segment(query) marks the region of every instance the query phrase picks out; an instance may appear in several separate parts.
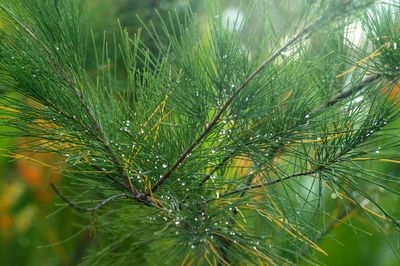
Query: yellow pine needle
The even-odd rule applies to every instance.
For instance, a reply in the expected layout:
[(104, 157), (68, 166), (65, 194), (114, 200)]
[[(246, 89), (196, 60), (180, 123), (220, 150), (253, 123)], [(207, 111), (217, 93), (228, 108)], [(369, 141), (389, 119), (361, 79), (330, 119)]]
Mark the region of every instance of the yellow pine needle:
[(340, 197), (344, 198), (348, 200), (354, 204), (358, 206), (361, 206), (361, 208), (373, 215), (382, 219), (389, 221), (389, 219), (383, 216), (378, 214), (362, 205), (356, 204), (358, 203), (354, 200), (339, 192), (333, 190), (329, 185), (322, 181), (323, 185), (333, 192), (340, 196)]
[(312, 241), (300, 232), (291, 224), (286, 220), (285, 219), (285, 224), (289, 225), (292, 229), (293, 230), (298, 234), (301, 236), (312, 245), (315, 249), (319, 251), (325, 255), (328, 256), (328, 254), (318, 246)]
[[(38, 164), (52, 169), (59, 170), (64, 172), (79, 173), (113, 173), (113, 171), (93, 171), (75, 170), (71, 170), (59, 168), (52, 165), (48, 164), (36, 159), (32, 158), (31, 157), (18, 154), (11, 154), (13, 155), (5, 154), (0, 154), (0, 156), (17, 159), (20, 160), (28, 160), (34, 162)], [(4, 149), (0, 149), (1, 150), (6, 150)]]
[[(169, 96), (167, 93), (164, 99), (161, 103), (153, 112), (148, 118), (146, 122), (144, 123), (142, 128), (141, 129), (139, 133), (139, 135), (141, 131), (142, 132), (147, 125), (148, 123), (157, 112), (159, 109), (160, 111), (160, 107), (162, 107), (162, 114), (164, 113), (164, 109), (166, 104), (166, 100), (167, 100)], [(178, 82), (182, 73), (182, 68), (181, 68), (178, 75), (177, 82)], [(171, 79), (171, 67), (170, 70), (169, 75), (170, 81)], [(174, 89), (173, 87), (170, 92), (171, 94)], [(134, 149), (135, 148), (132, 148), (132, 152)]]
[(186, 255), (184, 259), (181, 264), (181, 266), (184, 266), (190, 255), (191, 251), (191, 250), (190, 248)]
[(11, 120), (20, 121), (22, 120), (12, 117), (10, 117), (0, 116), (0, 119), (4, 119)]
[[(29, 160), (33, 162), (38, 163), (40, 165), (48, 167), (54, 169), (61, 170), (61, 169), (51, 165), (45, 163), (39, 160), (26, 156), (18, 154), (14, 154), (10, 153), (13, 155), (7, 154), (0, 154), (0, 156), (11, 158), (22, 160), (24, 159)], [(2, 150), (7, 151), (4, 149), (0, 148), (0, 150)]]
[(231, 217), (232, 220), (244, 231), (249, 234), (250, 234), (244, 226), (242, 225), (236, 220)]
[(247, 222), (244, 215), (243, 214), (239, 208), (235, 207), (236, 211), (241, 215), (245, 223), (247, 223)]
[[(279, 107), (287, 101), (293, 92), (293, 88), (284, 99), (277, 107), (273, 109), (271, 113), (274, 113), (277, 109), (278, 111)], [(263, 118), (258, 122), (251, 127), (250, 126), (250, 130), (254, 128), (261, 123), (268, 117), (266, 116)]]
[(217, 261), (215, 256), (213, 256), (214, 265), (217, 266)]
[[(208, 256), (208, 254), (205, 254), (204, 257), (208, 264), (211, 266), (213, 265), (209, 259)], [(215, 264), (216, 266), (216, 263)]]
[[(188, 263), (187, 266), (190, 266), (194, 263), (195, 259), (196, 258), (192, 258)], [(200, 265), (201, 265), (202, 259), (201, 257), (198, 263)]]
[(238, 246), (244, 250), (248, 251), (249, 252), (258, 257), (263, 258), (270, 262), (271, 264), (276, 265), (271, 258), (267, 257), (266, 255), (261, 253), (261, 252), (257, 250), (257, 252), (253, 251), (254, 250), (249, 249), (244, 246), (240, 244), (236, 241), (236, 242), (230, 238), (217, 232), (213, 232), (213, 234), (217, 235), (233, 243)]
[(160, 108), (161, 105), (157, 107), (149, 117), (145, 123), (144, 122), (142, 129), (141, 127), (141, 131), (145, 128), (147, 124), (156, 113)]
[(83, 171), (79, 170), (63, 170), (63, 172), (79, 173), (98, 173), (102, 174), (106, 173), (110, 174), (115, 172), (112, 171), (87, 171), (81, 170)]
[[(352, 132), (347, 133), (345, 132), (341, 133), (332, 135), (325, 138), (316, 139), (312, 140), (298, 140), (294, 142), (298, 143), (310, 143), (326, 141), (332, 140), (349, 134), (354, 134), (358, 132), (354, 131)], [(304, 134), (306, 134), (305, 132)]]
[(400, 164), (400, 161), (396, 160), (387, 159), (379, 158), (354, 158), (350, 160), (355, 161), (359, 161), (374, 160), (386, 162), (397, 163), (395, 164)]
[(231, 266), (231, 265), (222, 258), (218, 253), (210, 241), (207, 241), (209, 245), (211, 250), (220, 260), (226, 264), (226, 265)]
[(218, 206), (224, 204), (228, 204), (232, 205), (233, 203), (227, 200), (219, 200), (215, 202), (215, 205)]
[[(145, 137), (144, 140), (148, 140), (147, 139), (157, 126), (160, 125), (161, 122), (175, 110), (175, 108), (174, 108), (161, 118), (151, 129)], [(139, 147), (129, 165), (127, 168), (130, 168), (133, 163), (134, 162), (142, 147), (143, 146), (139, 146)], [(132, 148), (132, 152), (133, 150), (135, 148)]]
[[(304, 142), (304, 143), (309, 142), (316, 142), (326, 140), (330, 140), (335, 139), (342, 136), (349, 134), (354, 134), (357, 132), (355, 131), (348, 133), (344, 132), (337, 134), (333, 135), (332, 137), (328, 137), (324, 139), (320, 139), (308, 141), (300, 141), (300, 142)], [(318, 145), (313, 152), (313, 160), (317, 159), (316, 158), (316, 153), (319, 147)], [(347, 130), (347, 129), (352, 126), (353, 122), (352, 122), (343, 130)], [(298, 140), (294, 142), (299, 142)]]
[(167, 225), (162, 229), (160, 231), (154, 232), (154, 236), (155, 235), (159, 234), (167, 230), (170, 225), (172, 222), (171, 220), (168, 224), (167, 222)]
[(156, 141), (159, 133), (160, 125), (161, 124), (158, 124), (155, 134), (153, 141), (152, 149), (153, 147), (154, 149)]
[(13, 112), (21, 113), (21, 112), (13, 108), (8, 107), (4, 106), (0, 106), (0, 109)]
[[(285, 224), (289, 225), (296, 233), (302, 237), (307, 241), (317, 250), (327, 255), (326, 252), (321, 249), (313, 242), (296, 229), (285, 217), (276, 204), (273, 200), (269, 193), (265, 190), (266, 193), (270, 201), (278, 212), (281, 218), (284, 219)], [(259, 180), (260, 184), (262, 184), (261, 180)]]
[[(336, 76), (336, 78), (339, 78), (346, 75), (347, 74), (353, 71), (363, 64), (365, 62), (368, 60), (373, 58), (379, 55), (381, 55), (381, 52), (379, 52), (383, 47), (383, 46), (381, 47), (373, 52), (373, 53), (361, 60), (356, 63), (356, 66), (353, 67), (341, 74)], [(388, 43), (384, 44), (387, 46)]]
[[(278, 212), (281, 217), (284, 218), (284, 215), (283, 214), (277, 206), (268, 192), (265, 190), (265, 192), (267, 195), (270, 201), (273, 205), (274, 207)], [(262, 184), (262, 182), (259, 183)]]
[(147, 175), (146, 178), (146, 183), (149, 185), (145, 187), (145, 191), (147, 188), (150, 194), (150, 196), (149, 196), (152, 201), (153, 201), (156, 206), (156, 208), (161, 209), (162, 209), (162, 206), (160, 207), (157, 199), (155, 199), (152, 192), (151, 183), (150, 181), (147, 181)]
[[(267, 262), (266, 264), (264, 263), (257, 257), (257, 261), (261, 264), (259, 265), (269, 265)], [(244, 265), (246, 264), (241, 264)]]
[(177, 108), (175, 108), (170, 111), (160, 119), (159, 120), (151, 129), (145, 137), (144, 140), (148, 140), (147, 139), (149, 136), (157, 126), (158, 125), (168, 116)]
[[(287, 228), (278, 220), (274, 217), (268, 213), (260, 209), (255, 209), (257, 208), (251, 206), (249, 207), (243, 207), (251, 210), (255, 210), (267, 216), (270, 220), (274, 222), (280, 227), (292, 236), (302, 242), (304, 242), (310, 246), (311, 247), (327, 256), (329, 255), (326, 252), (313, 242), (304, 236), (305, 235), (300, 234), (300, 236), (304, 238), (304, 239), (301, 238), (295, 234)], [(293, 228), (288, 223), (288, 221), (283, 222), (288, 225), (293, 229), (294, 229), (296, 233), (299, 233), (299, 231)]]

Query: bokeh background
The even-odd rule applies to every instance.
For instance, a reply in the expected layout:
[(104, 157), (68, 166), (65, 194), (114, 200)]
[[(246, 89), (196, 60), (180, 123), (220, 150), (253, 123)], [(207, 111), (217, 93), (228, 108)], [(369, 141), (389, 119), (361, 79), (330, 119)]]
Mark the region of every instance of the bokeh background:
[[(87, 216), (65, 206), (50, 188), (49, 183), (63, 184), (62, 176), (50, 166), (59, 160), (50, 154), (31, 155), (29, 160), (22, 157), (17, 161), (0, 150), (0, 218), (0, 265), (77, 265), (85, 255), (85, 251), (98, 241), (95, 231), (89, 229), (95, 226), (95, 218), (88, 221)], [(360, 230), (347, 226), (336, 224), (329, 233), (321, 239), (319, 246), (328, 253), (329, 257), (316, 255), (322, 264), (333, 265), (400, 265), (400, 261), (395, 255), (381, 231), (361, 212), (355, 210), (350, 213), (351, 223)], [(145, 22), (154, 21), (154, 25), (158, 26), (159, 18), (154, 10), (158, 9), (162, 17), (170, 9), (175, 9), (182, 13), (184, 1), (178, 0), (89, 0), (89, 20), (97, 45), (101, 45), (103, 37), (112, 38), (111, 33), (119, 31), (117, 20), (133, 34), (141, 25), (137, 15)], [(296, 5), (282, 5), (280, 0), (271, 0), (274, 14), (272, 18), (278, 29), (283, 29), (297, 14)], [(396, 217), (400, 217), (400, 199), (380, 195), (379, 202)], [(220, 1), (226, 17), (234, 17), (238, 11), (239, 1)], [(368, 166), (398, 176), (400, 172), (400, 166), (393, 164), (380, 162), (379, 164)], [(199, 15), (201, 24), (203, 14), (207, 7), (204, 0), (192, 1), (192, 7)], [(26, 140), (22, 139), (0, 138), (0, 149), (12, 145), (22, 145)], [(87, 67), (89, 75), (95, 75), (98, 70), (94, 64), (92, 49), (88, 49)], [(153, 48), (150, 37), (143, 31), (142, 40), (148, 47)], [(334, 199), (327, 197), (326, 204), (334, 204)], [(396, 245), (398, 236), (393, 236), (390, 240)], [(398, 127), (400, 122), (396, 122), (391, 127)], [(306, 261), (299, 264), (307, 265)], [(10, 130), (1, 127), (0, 130)]]

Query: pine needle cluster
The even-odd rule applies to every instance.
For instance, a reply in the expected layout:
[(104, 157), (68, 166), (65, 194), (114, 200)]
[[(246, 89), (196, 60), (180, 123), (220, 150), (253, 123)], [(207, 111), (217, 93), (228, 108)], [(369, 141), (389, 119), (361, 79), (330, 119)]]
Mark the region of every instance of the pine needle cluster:
[[(298, 1), (299, 14), (284, 32), (275, 30), (267, 2), (253, 2), (243, 7), (244, 20), (223, 21), (218, 3), (212, 1), (205, 24), (188, 6), (183, 18), (172, 11), (159, 25), (143, 22), (143, 29), (152, 39), (156, 51), (150, 51), (140, 39), (140, 32), (132, 36), (124, 28), (101, 46), (91, 44), (93, 35), (87, 27), (85, 0), (0, 0), (0, 87), (3, 92), (0, 102), (0, 124), (17, 129), (1, 134), (28, 138), (30, 142), (23, 146), (23, 153), (53, 152), (59, 156), (59, 163), (51, 166), (61, 172), (65, 181), (62, 187), (52, 186), (61, 199), (76, 209), (90, 212), (99, 242), (84, 262), (88, 264), (213, 265), (265, 264), (270, 265), (292, 264), (314, 252), (327, 254), (317, 243), (334, 223), (347, 216), (351, 209), (359, 209), (382, 229), (383, 223), (389, 223), (397, 230), (400, 222), (376, 201), (373, 193), (387, 193), (398, 197), (398, 177), (370, 168), (366, 161), (400, 163), (393, 152), (399, 145), (398, 133), (390, 125), (400, 114), (396, 93), (399, 71), (399, 3), (375, 6), (373, 1), (338, 0)], [(353, 23), (361, 23), (367, 35), (365, 43), (357, 47), (349, 39)], [(342, 215), (334, 216), (334, 205), (326, 203), (332, 195), (342, 207)], [(87, 60), (95, 60), (97, 75), (90, 77), (86, 67)], [(21, 146), (7, 149), (7, 155), (18, 159)], [(95, 53), (95, 58), (86, 58), (88, 46)]]

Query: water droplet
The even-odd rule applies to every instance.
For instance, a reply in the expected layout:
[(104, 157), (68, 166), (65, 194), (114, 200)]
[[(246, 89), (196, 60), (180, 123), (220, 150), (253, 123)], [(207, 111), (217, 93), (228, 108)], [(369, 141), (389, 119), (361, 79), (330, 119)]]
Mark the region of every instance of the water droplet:
[(222, 58), (222, 59), (226, 59), (228, 56), (225, 54)]
[(234, 88), (235, 86), (235, 84), (232, 84), (231, 87)]
[(163, 164), (162, 166), (163, 168), (167, 168), (167, 164)]
[(56, 47), (56, 50), (59, 51), (59, 47)]
[(213, 149), (211, 151), (212, 154), (215, 154), (216, 151)]
[(305, 117), (307, 119), (310, 117), (308, 113)]
[(247, 102), (249, 98), (247, 96), (245, 99), (246, 103)]

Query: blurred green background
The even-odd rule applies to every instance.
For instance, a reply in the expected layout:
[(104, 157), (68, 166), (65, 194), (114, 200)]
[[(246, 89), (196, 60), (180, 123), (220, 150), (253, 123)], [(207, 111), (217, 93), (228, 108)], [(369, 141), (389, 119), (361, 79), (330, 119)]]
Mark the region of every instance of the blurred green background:
[[(22, 159), (16, 161), (2, 153), (0, 161), (0, 265), (77, 265), (85, 255), (85, 251), (96, 243), (96, 236), (91, 228), (95, 226), (95, 220), (88, 222), (86, 214), (84, 215), (68, 207), (62, 207), (56, 204), (61, 202), (49, 186), (50, 181), (62, 185), (62, 178), (52, 169), (45, 165), (31, 162), (32, 160)], [(400, 265), (400, 261), (393, 252), (387, 240), (382, 236), (382, 232), (372, 223), (364, 213), (358, 211), (354, 211), (350, 214), (352, 225), (361, 230), (356, 230), (344, 225), (335, 225), (328, 235), (324, 236), (318, 245), (330, 255), (328, 257), (315, 254), (322, 264), (333, 265)], [(180, 13), (183, 8), (183, 1), (177, 0), (150, 0), (146, 1), (134, 0), (89, 0), (89, 20), (97, 44), (101, 45), (104, 31), (109, 32), (115, 32), (119, 30), (115, 18), (119, 18), (122, 25), (127, 27), (132, 35), (141, 25), (136, 15), (146, 22), (152, 19), (157, 27), (159, 19), (154, 9), (158, 9), (162, 15), (166, 15), (167, 9), (177, 9)], [(284, 26), (296, 12), (295, 8), (291, 9), (287, 6), (281, 6), (279, 0), (275, 0), (274, 20), (278, 28)], [(385, 207), (396, 217), (400, 217), (400, 199), (389, 196), (385, 197), (381, 194), (379, 202)], [(368, 165), (381, 171), (398, 176), (400, 172), (400, 166), (388, 163), (379, 163), (379, 165)], [(236, 12), (239, 1), (220, 1), (227, 17), (230, 12)], [(50, 154), (33, 155), (33, 159), (49, 164), (58, 160)], [(25, 140), (0, 138), (0, 148), (19, 143)], [(89, 48), (87, 65), (89, 74), (96, 73), (93, 57)], [(201, 14), (206, 7), (204, 1), (192, 1), (193, 9)], [(152, 49), (150, 37), (143, 32), (142, 41)], [(333, 199), (327, 197), (327, 204), (332, 204)], [(397, 244), (399, 239), (391, 238), (392, 243)], [(400, 122), (396, 122), (392, 127), (398, 127)], [(106, 34), (106, 38), (112, 38), (111, 34)], [(308, 265), (304, 261), (299, 264)], [(393, 247), (398, 250), (397, 246)]]

